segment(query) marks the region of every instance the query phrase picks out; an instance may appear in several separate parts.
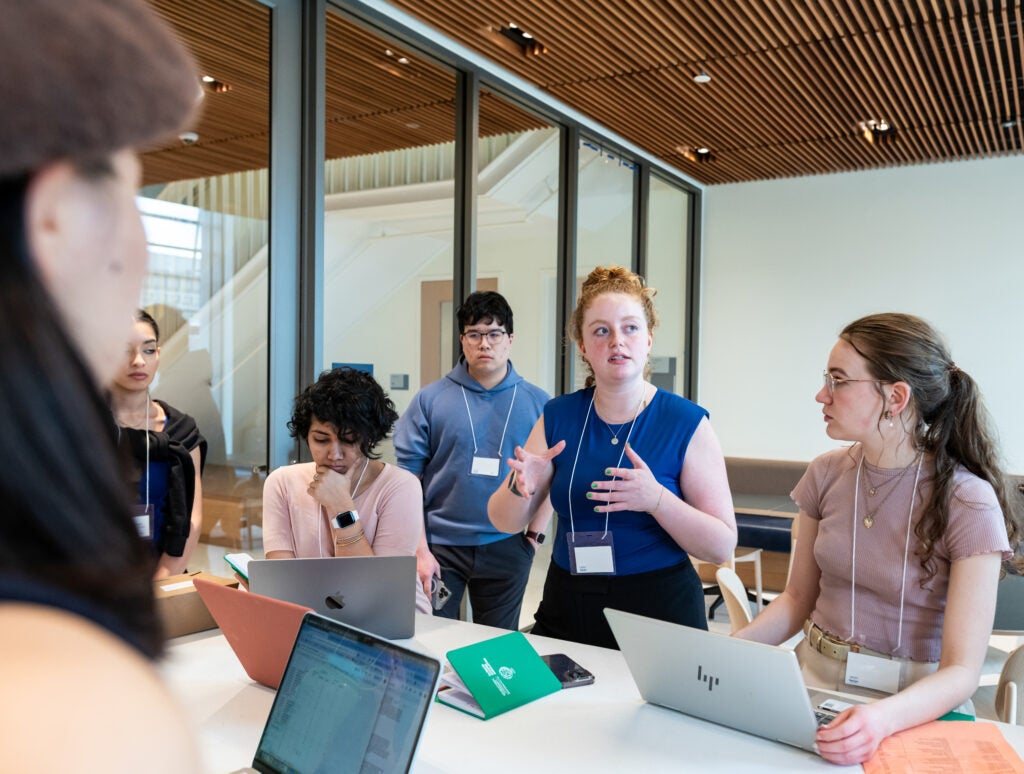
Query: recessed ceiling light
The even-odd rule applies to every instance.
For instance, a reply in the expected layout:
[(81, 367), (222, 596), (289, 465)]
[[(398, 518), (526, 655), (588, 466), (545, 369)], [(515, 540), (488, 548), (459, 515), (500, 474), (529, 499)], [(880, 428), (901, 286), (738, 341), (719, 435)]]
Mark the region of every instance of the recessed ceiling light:
[(410, 129), (416, 129), (420, 128), (420, 124), (416, 122), (408, 122), (404, 125)]
[(545, 53), (546, 49), (544, 45), (537, 41), (532, 33), (526, 31), (514, 23), (510, 22), (505, 27), (491, 28), (486, 31), (489, 36), (503, 47), (512, 52), (528, 55), (537, 55)]
[(702, 70), (700, 73), (696, 74), (693, 78), (694, 82), (699, 84), (703, 84), (707, 83), (711, 81), (711, 76)]
[(678, 154), (690, 161), (703, 163), (714, 159), (714, 155), (709, 147), (705, 146), (691, 146), (679, 145), (674, 149)]
[(216, 80), (213, 76), (207, 75), (203, 75), (201, 80), (205, 83), (212, 83)]
[(405, 65), (409, 64), (410, 60), (406, 57), (398, 57), (397, 62), (400, 64)]
[(1001, 128), (1006, 129), (1011, 129), (1017, 127), (1017, 121), (1013, 119), (1009, 119), (1001, 122), (1000, 124)]
[(870, 119), (865, 121), (860, 122), (858, 126), (864, 139), (869, 142), (875, 144), (879, 144), (887, 142), (896, 136), (897, 130), (895, 126), (889, 121), (882, 119), (878, 120), (874, 119)]
[(385, 52), (386, 55), (390, 57), (394, 56), (394, 52), (392, 50), (388, 49), (386, 49)]

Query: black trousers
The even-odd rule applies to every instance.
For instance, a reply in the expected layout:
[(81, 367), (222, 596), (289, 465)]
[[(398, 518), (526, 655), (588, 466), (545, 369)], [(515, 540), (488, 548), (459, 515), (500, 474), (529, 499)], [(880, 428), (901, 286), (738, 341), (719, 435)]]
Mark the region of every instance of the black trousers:
[(518, 630), (522, 602), (535, 552), (533, 546), (523, 534), (516, 534), (492, 543), (476, 546), (457, 546), (430, 544), (430, 549), (440, 565), (442, 580), (452, 593), (442, 610), (435, 610), (434, 615), (454, 619), (459, 617), (462, 598), (467, 586), (475, 623), (513, 630)]
[(690, 561), (678, 565), (645, 573), (617, 576), (591, 575), (573, 575), (552, 562), (549, 566), (541, 603), (535, 615), (536, 623), (531, 632), (535, 634), (588, 644), (619, 649), (603, 612), (605, 607), (707, 630), (707, 624), (703, 589), (698, 575)]

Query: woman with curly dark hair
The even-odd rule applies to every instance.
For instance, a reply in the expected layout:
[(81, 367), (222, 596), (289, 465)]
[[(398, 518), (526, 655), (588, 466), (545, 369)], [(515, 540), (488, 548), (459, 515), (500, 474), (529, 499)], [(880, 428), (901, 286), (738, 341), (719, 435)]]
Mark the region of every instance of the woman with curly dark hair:
[(906, 314), (889, 313), (866, 316), (845, 326), (829, 357), (823, 385), (817, 394), (829, 438), (853, 443), (814, 459), (792, 494), (800, 508), (799, 538), (790, 579), (784, 592), (737, 637), (780, 644), (803, 629), (806, 636), (796, 649), (808, 685), (880, 699), (848, 709), (817, 734), (820, 755), (839, 764), (861, 763), (872, 755), (883, 738), (954, 710), (971, 712), (970, 697), (976, 690), (991, 631), (1001, 562), (1020, 541), (1019, 503), (1006, 484), (977, 383), (953, 361), (939, 334), (925, 320)]
[[(389, 433), (398, 417), (392, 401), (370, 374), (344, 366), (324, 373), (296, 398), (289, 428), (293, 437), (307, 441), (314, 462), (286, 466), (273, 471), (265, 482), (263, 508), (264, 548), (268, 559), (384, 555), (415, 555), (423, 525), (422, 490), (418, 479), (403, 469), (381, 462), (375, 448)], [(417, 610), (428, 614), (431, 607), (421, 586), (417, 581)]]

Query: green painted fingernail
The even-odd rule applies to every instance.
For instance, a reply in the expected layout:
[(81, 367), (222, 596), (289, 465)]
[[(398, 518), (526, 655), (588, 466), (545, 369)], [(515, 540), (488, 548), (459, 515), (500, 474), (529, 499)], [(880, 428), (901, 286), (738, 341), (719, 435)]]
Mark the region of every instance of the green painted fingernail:
[(587, 491), (586, 496), (588, 499), (592, 499), (593, 498), (593, 494), (592, 492), (588, 492)]
[(595, 512), (599, 512), (599, 506), (595, 506), (594, 509)]
[(606, 468), (604, 472), (605, 472), (606, 475), (611, 475), (611, 468)]
[(598, 484), (597, 482), (593, 482), (591, 485), (593, 489), (597, 489), (598, 488)]

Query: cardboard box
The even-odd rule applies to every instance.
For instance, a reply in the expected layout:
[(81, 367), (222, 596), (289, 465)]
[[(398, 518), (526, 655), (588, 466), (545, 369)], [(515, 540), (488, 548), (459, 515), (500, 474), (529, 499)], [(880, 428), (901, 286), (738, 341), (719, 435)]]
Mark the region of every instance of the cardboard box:
[(237, 587), (238, 583), (237, 579), (226, 578), (203, 572), (197, 572), (172, 576), (154, 582), (154, 590), (158, 612), (163, 622), (166, 638), (172, 638), (210, 629), (216, 628), (216, 624), (196, 591), (192, 581), (196, 576), (231, 587)]

